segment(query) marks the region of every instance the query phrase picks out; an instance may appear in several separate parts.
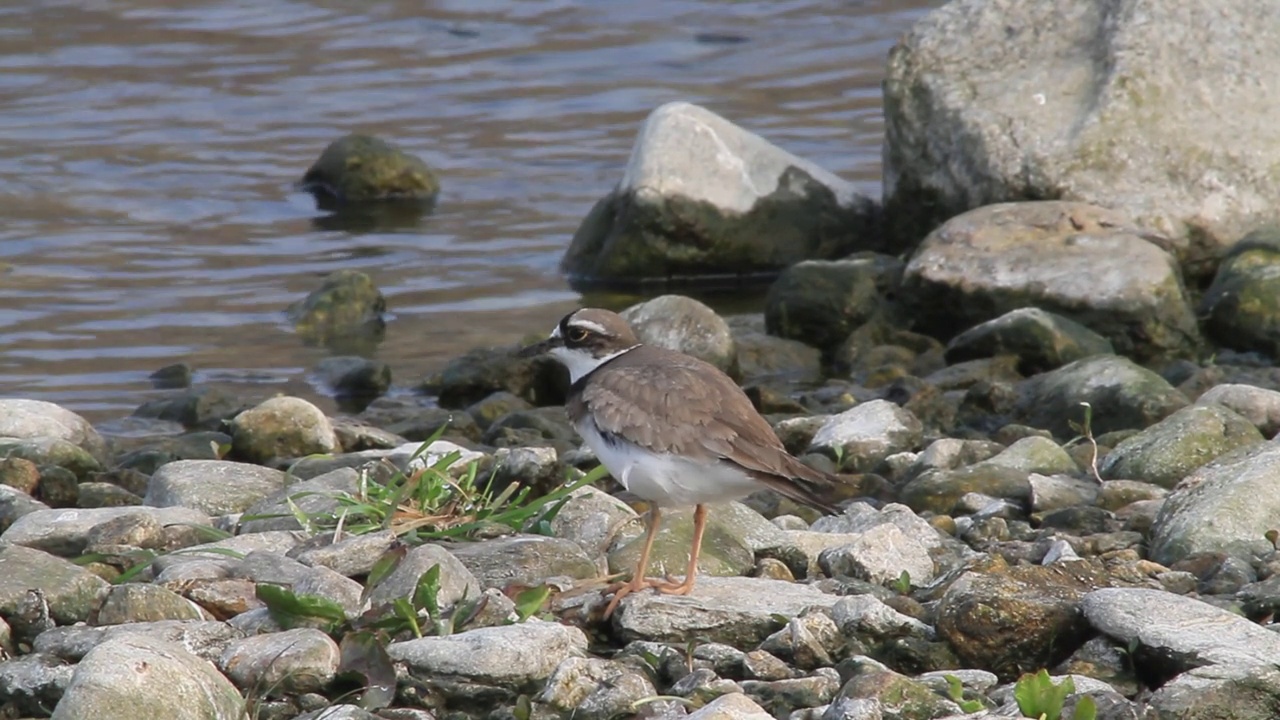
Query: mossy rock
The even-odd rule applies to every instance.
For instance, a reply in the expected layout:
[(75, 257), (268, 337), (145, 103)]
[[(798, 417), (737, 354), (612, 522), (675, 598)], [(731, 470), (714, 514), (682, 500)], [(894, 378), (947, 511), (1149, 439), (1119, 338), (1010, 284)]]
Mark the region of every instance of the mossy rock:
[(304, 175), (301, 182), (302, 189), (312, 193), (323, 203), (364, 203), (374, 201), (405, 201), (430, 202), (437, 196), (440, 186), (437, 177), (424, 161), (405, 152), (389, 142), (370, 135), (350, 134), (332, 142)]
[(383, 314), (387, 308), (385, 298), (368, 275), (359, 271), (341, 270), (327, 276), (321, 286), (287, 308), (287, 315), (294, 324), (295, 330), (308, 344), (322, 345), (341, 352), (357, 355), (367, 355), (374, 349), (385, 333)]

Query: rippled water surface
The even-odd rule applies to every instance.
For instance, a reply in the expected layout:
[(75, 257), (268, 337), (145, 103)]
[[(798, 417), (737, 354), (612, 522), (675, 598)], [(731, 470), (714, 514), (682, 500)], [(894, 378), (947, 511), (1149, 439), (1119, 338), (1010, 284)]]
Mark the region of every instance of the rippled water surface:
[[(307, 375), (325, 351), (303, 345), (283, 317), (283, 309), (337, 268), (370, 272), (387, 297), (391, 312), (387, 334), (377, 352), (404, 387), (471, 346), (515, 342), (526, 332), (544, 330), (581, 300), (557, 272), (559, 258), (583, 215), (619, 178), (636, 131), (651, 108), (681, 98), (705, 106), (857, 183), (865, 193), (878, 197), (882, 128), (880, 90), (885, 55), (895, 38), (938, 0), (591, 3), (479, 0), (443, 2), (304, 0), (8, 0), (0, 9), (0, 394), (58, 401), (97, 421), (121, 417), (155, 394), (146, 376), (161, 365), (184, 360), (197, 368), (196, 382), (323, 397)], [(381, 135), (429, 161), (442, 175), (443, 190), (435, 213), (407, 227), (367, 232), (336, 228), (293, 183), (330, 140), (355, 129)]]

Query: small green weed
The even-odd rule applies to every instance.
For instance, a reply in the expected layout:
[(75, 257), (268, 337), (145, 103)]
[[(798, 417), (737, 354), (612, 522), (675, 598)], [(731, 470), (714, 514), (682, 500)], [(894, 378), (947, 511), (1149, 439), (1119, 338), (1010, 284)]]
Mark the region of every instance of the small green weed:
[(1084, 441), (1089, 443), (1092, 451), (1090, 465), (1091, 474), (1099, 484), (1103, 482), (1098, 469), (1098, 446), (1092, 430), (1092, 414), (1093, 410), (1091, 404), (1087, 402), (1079, 403), (1083, 408), (1083, 415), (1082, 422), (1078, 423), (1068, 419), (1068, 425), (1077, 435), (1067, 442), (1063, 447), (1068, 447), (1078, 442)]
[(948, 697), (960, 707), (963, 712), (967, 714), (981, 711), (985, 709), (984, 704), (978, 700), (968, 699), (964, 698), (964, 688), (960, 679), (953, 675), (945, 675), (944, 677), (948, 686)]
[[(1038, 673), (1022, 675), (1015, 684), (1014, 694), (1019, 710), (1024, 716), (1041, 720), (1063, 720), (1062, 713), (1066, 698), (1076, 692), (1073, 680), (1069, 677), (1056, 684), (1045, 669), (1041, 669)], [(1084, 695), (1078, 701), (1070, 720), (1094, 720), (1096, 716), (1096, 705), (1090, 696)]]

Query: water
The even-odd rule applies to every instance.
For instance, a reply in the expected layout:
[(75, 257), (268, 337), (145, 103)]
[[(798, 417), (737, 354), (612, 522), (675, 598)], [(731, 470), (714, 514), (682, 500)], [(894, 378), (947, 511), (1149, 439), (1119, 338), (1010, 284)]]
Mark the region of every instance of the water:
[[(296, 393), (330, 407), (308, 373), (325, 351), (302, 345), (282, 313), (331, 271), (350, 267), (370, 273), (389, 300), (389, 328), (378, 352), (403, 388), (472, 346), (515, 342), (528, 332), (545, 330), (582, 300), (557, 271), (558, 260), (584, 214), (620, 177), (636, 131), (650, 109), (678, 98), (702, 104), (799, 155), (811, 158), (878, 198), (882, 131), (880, 89), (885, 55), (895, 38), (940, 0), (793, 1), (663, 0), (650, 3), (474, 0), (352, 3), (338, 0), (9, 0), (0, 10), (0, 394), (56, 401), (97, 421), (122, 417), (156, 394), (146, 376), (158, 367), (182, 360), (196, 367), (196, 384), (222, 384), (257, 394)], [(352, 130), (377, 134), (420, 156), (440, 172), (443, 188), (435, 213), (408, 227), (370, 232), (336, 229), (293, 184), (328, 142)]]

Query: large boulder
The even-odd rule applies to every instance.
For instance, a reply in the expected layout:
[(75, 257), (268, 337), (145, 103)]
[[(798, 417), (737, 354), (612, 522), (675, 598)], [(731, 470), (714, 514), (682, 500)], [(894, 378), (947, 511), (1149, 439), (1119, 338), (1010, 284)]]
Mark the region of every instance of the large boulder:
[(995, 202), (1047, 198), (1091, 202), (1123, 210), (1144, 226), (1176, 239), (1196, 275), (1208, 267), (1218, 250), (1277, 213), (1274, 198), (1280, 195), (1280, 128), (1273, 119), (1280, 102), (1280, 77), (1266, 69), (1280, 65), (1280, 11), (1252, 0), (1090, 0), (1062, 3), (1033, 0), (959, 0), (944, 5), (917, 23), (890, 53), (885, 84), (886, 135), (884, 180), (887, 215), (900, 221), (897, 237), (909, 243), (956, 213)]
[(611, 193), (595, 205), (579, 227), (562, 262), (563, 269), (578, 282), (620, 284), (675, 276), (771, 273), (804, 259), (839, 257), (875, 241), (873, 229), (878, 213), (875, 203), (857, 194), (852, 185), (809, 161), (796, 157), (699, 106), (673, 101), (654, 110), (641, 129), (622, 180)]
[(946, 340), (962, 329), (1020, 308), (1039, 307), (1078, 322), (1108, 339), (1119, 353), (1142, 358), (1189, 355), (1200, 342), (1196, 323), (1174, 257), (1143, 237), (1140, 231), (1121, 213), (1081, 203), (1041, 202), (993, 205), (977, 209), (951, 219), (928, 236), (910, 259), (903, 276), (903, 296), (914, 309), (918, 329)]

